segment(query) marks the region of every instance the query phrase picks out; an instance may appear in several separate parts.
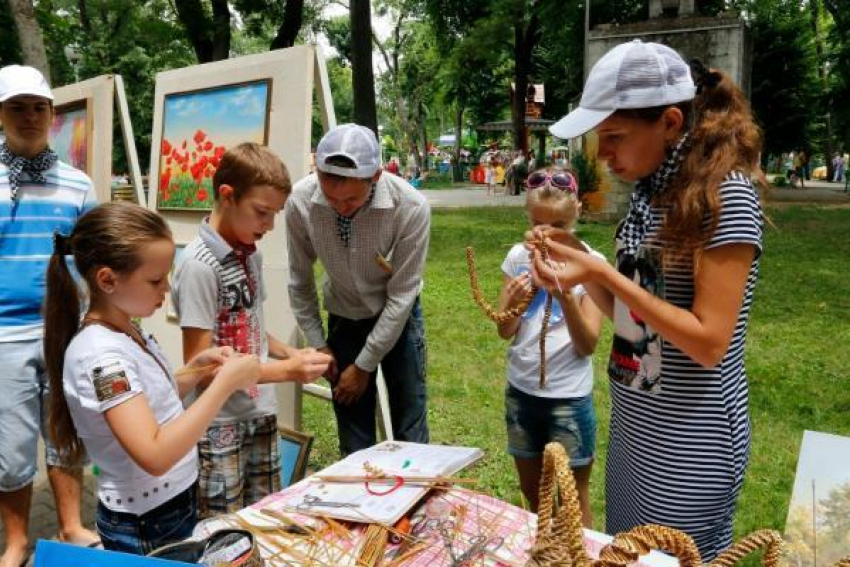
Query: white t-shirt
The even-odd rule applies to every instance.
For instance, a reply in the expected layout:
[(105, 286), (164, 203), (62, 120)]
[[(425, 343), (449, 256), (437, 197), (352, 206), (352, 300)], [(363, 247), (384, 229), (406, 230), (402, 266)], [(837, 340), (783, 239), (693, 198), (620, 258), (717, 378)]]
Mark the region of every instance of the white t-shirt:
[[(511, 385), (526, 394), (548, 398), (570, 398), (583, 397), (591, 394), (593, 382), (593, 373), (591, 357), (580, 357), (575, 353), (560, 303), (553, 299), (546, 340), (546, 384), (543, 389), (539, 389), (540, 355), (539, 340), (545, 305), (545, 292), (540, 290), (522, 316), (519, 328), (508, 351), (508, 379)], [(504, 274), (512, 278), (530, 271), (529, 251), (517, 243), (508, 253), (502, 265)], [(577, 300), (587, 293), (581, 284), (571, 290)], [(588, 248), (592, 255), (604, 259), (602, 255)]]
[[(98, 494), (100, 501), (112, 511), (142, 514), (168, 501), (190, 487), (198, 477), (197, 449), (193, 448), (164, 475), (156, 477), (145, 472), (123, 449), (104, 418), (104, 412), (140, 394), (144, 395), (159, 424), (164, 424), (178, 417), (183, 411), (174, 377), (164, 372), (159, 363), (128, 336), (95, 323), (84, 328), (71, 342), (65, 354), (63, 381), (65, 395), (74, 424), (91, 460), (99, 467)], [(143, 333), (148, 348), (166, 369), (171, 368), (151, 335)]]

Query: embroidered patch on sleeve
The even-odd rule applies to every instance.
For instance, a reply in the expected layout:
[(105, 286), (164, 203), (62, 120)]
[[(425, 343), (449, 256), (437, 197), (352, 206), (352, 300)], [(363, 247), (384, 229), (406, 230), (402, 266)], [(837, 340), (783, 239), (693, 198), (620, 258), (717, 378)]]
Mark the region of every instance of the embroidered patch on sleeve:
[(123, 366), (120, 361), (115, 361), (93, 368), (91, 372), (91, 377), (97, 398), (99, 402), (105, 402), (113, 399), (131, 390), (129, 379)]

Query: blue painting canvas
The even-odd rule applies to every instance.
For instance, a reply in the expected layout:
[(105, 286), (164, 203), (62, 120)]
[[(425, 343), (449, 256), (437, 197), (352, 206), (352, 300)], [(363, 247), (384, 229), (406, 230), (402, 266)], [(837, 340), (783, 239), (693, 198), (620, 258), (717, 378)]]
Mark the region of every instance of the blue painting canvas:
[(212, 178), (226, 150), (244, 142), (267, 143), (270, 81), (262, 81), (225, 86), (199, 91), (166, 95), (163, 112), (163, 128), (158, 172), (159, 178), (157, 201), (159, 209), (186, 209), (211, 210), (213, 203)]

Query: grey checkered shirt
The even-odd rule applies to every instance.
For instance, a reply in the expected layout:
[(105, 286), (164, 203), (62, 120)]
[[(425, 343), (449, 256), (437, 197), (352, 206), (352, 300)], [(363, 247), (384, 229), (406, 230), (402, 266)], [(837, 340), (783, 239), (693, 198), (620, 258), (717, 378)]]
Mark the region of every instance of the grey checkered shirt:
[[(321, 319), (313, 266), (317, 259), (323, 264), (326, 275), (323, 285), (324, 306), (330, 313), (355, 320), (380, 317), (355, 362), (362, 370), (373, 371), (397, 341), (406, 323), (413, 304), (421, 289), (430, 231), (430, 209), (424, 197), (400, 177), (383, 173), (376, 184), (371, 202), (367, 203), (352, 220), (349, 246), (345, 246), (337, 234), (337, 214), (327, 202), (319, 187), (317, 176), (313, 174), (297, 182), (285, 208), (290, 269), (289, 293), (291, 305), (298, 323), (311, 347), (320, 348), (327, 345)], [(391, 274), (386, 270), (388, 263), (392, 268)], [(378, 260), (379, 256), (385, 260), (384, 265)]]

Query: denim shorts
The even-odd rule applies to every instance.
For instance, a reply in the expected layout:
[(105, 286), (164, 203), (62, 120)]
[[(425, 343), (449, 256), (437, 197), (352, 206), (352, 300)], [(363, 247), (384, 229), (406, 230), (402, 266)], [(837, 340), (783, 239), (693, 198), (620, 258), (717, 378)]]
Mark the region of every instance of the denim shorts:
[(197, 482), (167, 502), (141, 515), (113, 511), (106, 507), (102, 502), (98, 502), (96, 517), (96, 526), (105, 549), (139, 555), (146, 555), (158, 548), (190, 537), (198, 520)]
[(0, 430), (0, 491), (6, 492), (18, 490), (31, 483), (37, 472), (37, 454), (39, 433), (44, 438), (47, 464), (52, 466), (61, 464), (58, 454), (50, 440), (47, 431), (50, 391), (43, 358), (43, 341), (39, 339), (27, 341), (0, 342)]
[(573, 398), (546, 398), (529, 395), (509, 385), (505, 391), (506, 421), (508, 440), (508, 452), (518, 458), (535, 458), (541, 456), (547, 442), (560, 442), (565, 448), (573, 468), (587, 465), (592, 461), (595, 449), (596, 419), (592, 396)]

